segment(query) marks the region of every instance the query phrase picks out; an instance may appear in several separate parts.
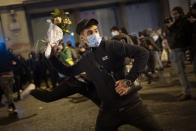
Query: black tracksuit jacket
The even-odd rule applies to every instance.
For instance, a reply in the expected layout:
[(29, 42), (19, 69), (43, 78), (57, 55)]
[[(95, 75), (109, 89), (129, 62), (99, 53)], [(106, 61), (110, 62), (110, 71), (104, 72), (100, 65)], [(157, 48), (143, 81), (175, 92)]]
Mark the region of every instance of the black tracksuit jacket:
[[(139, 75), (139, 74), (143, 72), (145, 67), (148, 60), (148, 51), (144, 48), (128, 44), (124, 44), (118, 41), (109, 41), (111, 40), (105, 41), (103, 39), (99, 47), (94, 48), (83, 55), (79, 62), (73, 66), (69, 67), (64, 66), (61, 62), (58, 61), (56, 57), (53, 54), (50, 59), (56, 69), (62, 73), (68, 76), (74, 76), (79, 74), (82, 72), (86, 72), (87, 75), (91, 80), (95, 86), (96, 87), (96, 91), (98, 95), (98, 98), (100, 98), (101, 102), (103, 108), (119, 108), (125, 106), (129, 104), (135, 104), (140, 101), (140, 99), (137, 93), (138, 92), (128, 94), (123, 96), (121, 96), (115, 92), (115, 83), (117, 80), (126, 79), (130, 80), (133, 82)], [(124, 76), (123, 68), (124, 66), (124, 59), (127, 57), (134, 58), (134, 62), (133, 66), (131, 70), (127, 76)], [(101, 68), (96, 65), (101, 65)], [(112, 74), (113, 72), (113, 76), (108, 74)]]

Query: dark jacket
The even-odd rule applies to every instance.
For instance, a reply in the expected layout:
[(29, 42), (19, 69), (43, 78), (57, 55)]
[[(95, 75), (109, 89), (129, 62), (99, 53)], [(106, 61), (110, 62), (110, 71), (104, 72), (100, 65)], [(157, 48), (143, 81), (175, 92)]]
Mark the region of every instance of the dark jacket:
[[(153, 37), (142, 37), (144, 38), (140, 38), (141, 43), (140, 47), (141, 46), (145, 48), (150, 51), (160, 51), (160, 49), (157, 45), (152, 38)], [(153, 48), (148, 48), (151, 46)]]
[[(91, 79), (96, 88), (96, 89), (98, 96), (102, 102), (103, 107), (106, 108), (118, 108), (124, 106), (128, 104), (136, 104), (139, 100), (140, 102), (139, 97), (137, 93), (128, 94), (128, 95), (121, 96), (115, 92), (115, 82), (118, 80), (123, 79), (127, 79), (132, 81), (133, 82), (138, 77), (141, 72), (143, 72), (145, 67), (148, 60), (148, 51), (145, 49), (141, 47), (135, 46), (128, 44), (122, 44), (121, 42), (117, 41), (102, 41), (100, 46), (96, 48), (94, 48), (90, 51), (84, 54), (80, 61), (75, 65), (71, 67), (67, 67), (63, 66), (63, 64), (58, 61), (56, 57), (52, 56), (50, 59), (56, 68), (64, 74), (70, 76), (74, 76), (81, 73), (82, 72), (86, 72), (87, 76)], [(127, 57), (134, 58), (134, 63), (132, 69), (127, 76), (124, 76), (123, 68), (124, 66), (124, 59)], [(97, 63), (103, 66), (99, 67), (97, 65)]]
[(12, 60), (13, 61), (14, 60), (15, 62), (16, 58), (13, 54), (9, 52), (5, 49), (0, 49), (0, 73), (9, 72), (13, 70)]
[(59, 86), (53, 89), (53, 91), (50, 91), (37, 88), (37, 89), (31, 91), (31, 95), (40, 100), (44, 102), (52, 102), (58, 100), (62, 98), (69, 97), (67, 96), (73, 95), (77, 93), (79, 93), (84, 96), (88, 98), (98, 106), (100, 106), (100, 101), (97, 96), (96, 88), (94, 86), (91, 82), (84, 83), (79, 81), (73, 77), (72, 77), (67, 80), (63, 80)]
[(191, 24), (191, 49), (192, 53), (196, 53), (196, 22), (195, 22)]
[(175, 23), (170, 27), (169, 28), (169, 42), (171, 49), (174, 49), (179, 48), (184, 49), (188, 47), (189, 45), (190, 47), (190, 38), (191, 34), (190, 29), (190, 24), (185, 17), (182, 17), (175, 21)]

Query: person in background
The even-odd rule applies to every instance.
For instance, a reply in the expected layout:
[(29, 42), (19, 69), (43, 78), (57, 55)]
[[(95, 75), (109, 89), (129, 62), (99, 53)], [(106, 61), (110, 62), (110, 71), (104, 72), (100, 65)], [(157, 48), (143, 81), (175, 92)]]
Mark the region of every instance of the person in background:
[(16, 55), (16, 61), (13, 61), (13, 66), (14, 78), (15, 82), (14, 87), (16, 88), (14, 88), (17, 92), (17, 100), (20, 100), (20, 93), (22, 90), (22, 84), (23, 86), (22, 79), (23, 75), (24, 77), (25, 72), (25, 68), (23, 66), (22, 62), (22, 58), (19, 54), (17, 57)]
[(168, 65), (169, 57), (169, 53), (171, 49), (170, 48), (164, 35), (163, 29), (162, 28), (158, 28), (156, 33), (157, 33), (158, 36), (158, 40), (156, 42), (160, 50), (160, 56), (162, 63), (163, 68), (164, 66)]
[(72, 46), (72, 44), (70, 40), (68, 40), (67, 43), (67, 45), (70, 49), (72, 54), (72, 58), (74, 62), (77, 62), (79, 58), (79, 54), (77, 49), (76, 48)]
[(39, 56), (40, 70), (40, 74), (41, 78), (40, 76), (41, 82), (44, 81), (45, 82), (45, 86), (48, 88), (49, 88), (48, 79), (47, 70), (48, 72), (48, 63), (47, 59), (46, 59), (44, 54), (40, 52), (39, 51)]
[(153, 77), (152, 78), (152, 73), (156, 72), (155, 71), (155, 61), (154, 54), (153, 52), (154, 48), (158, 48), (148, 36), (149, 35), (147, 35), (143, 32), (139, 32), (139, 38), (140, 46), (146, 48), (149, 52), (149, 57), (146, 68), (145, 69), (144, 73), (147, 78), (148, 82), (148, 84), (151, 84)]
[(171, 55), (171, 61), (174, 68), (179, 78), (179, 80), (183, 89), (182, 93), (178, 95), (179, 101), (181, 101), (188, 100), (192, 98), (191, 93), (191, 87), (190, 82), (189, 82), (185, 73), (185, 67), (184, 63), (185, 57), (185, 51), (188, 47), (189, 45), (190, 39), (189, 39), (191, 35), (190, 32), (190, 24), (184, 14), (184, 12), (182, 8), (180, 7), (174, 7), (172, 10), (172, 14), (175, 20), (174, 22), (172, 21), (168, 21), (166, 24), (167, 28), (168, 26), (169, 33), (170, 43), (169, 43), (172, 50)]
[(170, 59), (169, 58), (171, 51), (171, 50), (168, 43), (166, 38), (164, 38), (162, 42), (163, 51), (162, 52), (161, 59), (163, 63), (163, 66), (168, 67), (169, 65)]
[(194, 3), (190, 11), (190, 15), (189, 15), (188, 19), (191, 24), (191, 47), (190, 45), (191, 49), (191, 52), (193, 59), (194, 72), (196, 76), (196, 3)]
[(161, 60), (162, 46), (162, 40), (161, 29), (158, 29), (158, 32), (160, 33), (155, 32), (150, 29), (150, 30), (147, 29), (146, 31), (150, 39), (151, 37), (152, 39), (152, 43), (153, 43), (159, 48), (155, 48), (153, 49), (155, 61), (155, 67), (158, 71), (162, 71), (164, 70), (163, 65)]
[(123, 33), (129, 36), (130, 38), (133, 42), (133, 44), (138, 45), (139, 43), (138, 39), (136, 34), (129, 34), (126, 28), (125, 27), (121, 27), (121, 29), (120, 29), (122, 33)]
[(6, 49), (5, 43), (0, 43), (0, 88), (2, 89), (0, 89), (5, 95), (7, 99), (8, 103), (8, 111), (12, 114), (16, 114), (17, 112), (13, 99), (12, 92), (12, 90), (14, 82), (13, 65), (13, 64), (16, 60), (14, 56), (7, 50)]
[(126, 34), (121, 32), (121, 31), (118, 26), (113, 26), (111, 29), (111, 33), (112, 37), (120, 35), (126, 38), (126, 42), (129, 44), (133, 45), (134, 44), (131, 38)]
[(162, 44), (163, 38), (164, 40), (163, 32), (161, 28), (158, 28), (156, 32), (155, 32), (158, 37), (158, 40), (157, 38), (156, 42), (157, 45), (162, 52), (163, 49)]
[(38, 54), (37, 54), (33, 51), (29, 54), (29, 58), (27, 62), (28, 69), (30, 73), (30, 82), (32, 82), (37, 86), (35, 87), (40, 88), (41, 84), (41, 77), (40, 73), (41, 74), (40, 70), (41, 68), (41, 64), (39, 60)]

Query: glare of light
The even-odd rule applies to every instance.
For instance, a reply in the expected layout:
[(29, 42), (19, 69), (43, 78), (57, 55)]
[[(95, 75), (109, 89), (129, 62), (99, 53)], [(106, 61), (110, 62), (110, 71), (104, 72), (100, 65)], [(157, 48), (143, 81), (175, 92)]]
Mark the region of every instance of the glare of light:
[(3, 42), (0, 38), (0, 46), (3, 46)]
[(5, 43), (4, 42), (0, 40), (0, 50), (4, 49), (3, 50), (5, 49)]
[(74, 36), (74, 33), (72, 32), (71, 31), (71, 35)]

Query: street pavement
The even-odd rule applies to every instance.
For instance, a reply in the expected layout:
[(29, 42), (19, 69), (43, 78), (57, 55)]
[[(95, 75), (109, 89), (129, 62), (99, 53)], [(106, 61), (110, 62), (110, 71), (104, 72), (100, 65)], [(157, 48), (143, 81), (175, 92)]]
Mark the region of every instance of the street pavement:
[[(6, 107), (0, 106), (0, 131), (94, 131), (95, 129), (96, 117), (98, 113), (98, 107), (88, 99), (78, 94), (53, 102), (49, 103), (45, 103), (38, 100), (31, 96), (21, 101), (18, 101), (16, 104), (18, 111), (18, 115), (14, 116), (9, 115)], [(154, 77), (158, 77), (151, 84), (147, 84), (147, 82), (143, 77), (142, 80), (143, 89), (139, 93), (144, 101), (144, 102), (160, 124), (166, 131), (196, 131), (196, 102), (195, 98), (187, 101), (179, 102), (176, 97), (181, 91), (181, 87), (172, 68), (166, 68), (165, 70)], [(196, 97), (196, 77), (192, 72), (192, 66), (187, 64), (187, 69), (186, 73), (193, 87), (192, 92), (193, 97)], [(118, 131), (137, 131), (139, 130), (129, 125), (123, 125)]]

